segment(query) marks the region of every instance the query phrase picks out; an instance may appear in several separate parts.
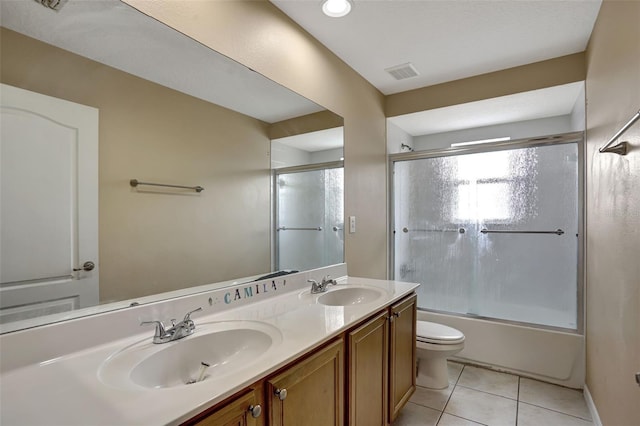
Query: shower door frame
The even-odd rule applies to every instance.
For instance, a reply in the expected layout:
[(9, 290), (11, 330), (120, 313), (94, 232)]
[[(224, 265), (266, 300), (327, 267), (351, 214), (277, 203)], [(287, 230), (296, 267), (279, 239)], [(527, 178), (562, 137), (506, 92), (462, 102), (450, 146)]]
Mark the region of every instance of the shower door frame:
[(585, 249), (585, 216), (584, 207), (586, 186), (584, 180), (585, 161), (584, 132), (574, 132), (562, 134), (532, 138), (520, 139), (506, 142), (486, 143), (474, 145), (392, 154), (388, 155), (388, 204), (389, 226), (388, 232), (389, 252), (389, 279), (395, 279), (395, 236), (394, 179), (395, 163), (399, 162), (452, 156), (536, 147), (576, 143), (578, 154), (578, 199), (577, 270), (577, 296), (577, 324), (576, 329), (553, 326), (461, 313), (428, 309), (418, 307), (419, 310), (449, 315), (497, 322), (521, 326), (565, 332), (575, 334), (584, 335), (584, 295), (585, 267), (584, 263)]
[[(271, 235), (271, 269), (275, 270), (279, 263), (278, 227), (278, 223), (279, 205), (277, 193), (279, 175), (331, 169), (344, 168), (344, 160), (337, 161), (309, 164), (272, 169), (271, 189), (272, 199), (271, 226), (272, 230)], [(343, 247), (343, 262), (344, 260), (344, 245)], [(343, 201), (344, 204), (344, 196)], [(344, 224), (344, 216), (343, 221)]]

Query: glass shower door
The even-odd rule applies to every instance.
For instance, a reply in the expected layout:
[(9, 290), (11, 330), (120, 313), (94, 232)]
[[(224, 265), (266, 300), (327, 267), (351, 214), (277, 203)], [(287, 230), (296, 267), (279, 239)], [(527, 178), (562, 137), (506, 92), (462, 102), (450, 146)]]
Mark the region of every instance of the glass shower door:
[(578, 152), (576, 143), (571, 143), (400, 161), (394, 162), (394, 277), (399, 280), (419, 282), (418, 303), (420, 308), (446, 312), (572, 329), (577, 329), (578, 303)]
[(275, 247), (275, 270), (285, 269), (306, 270), (344, 262), (344, 232), (343, 228), (344, 208), (343, 167), (291, 172), (277, 172), (275, 182), (276, 218)]

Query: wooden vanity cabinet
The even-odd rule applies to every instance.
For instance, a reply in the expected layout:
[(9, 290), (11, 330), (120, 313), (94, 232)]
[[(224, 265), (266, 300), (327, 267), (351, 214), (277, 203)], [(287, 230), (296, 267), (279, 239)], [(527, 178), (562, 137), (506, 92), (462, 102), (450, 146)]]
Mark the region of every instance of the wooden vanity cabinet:
[(393, 422), (397, 417), (399, 413), (416, 389), (416, 342), (417, 298), (415, 294), (391, 306), (390, 311), (390, 360), (389, 379), (390, 383), (389, 400), (389, 423)]
[[(303, 357), (271, 376), (256, 383), (252, 387), (187, 421), (182, 425), (219, 426), (342, 426), (346, 422), (348, 426), (386, 426), (392, 423), (415, 390), (416, 358), (416, 295), (413, 294), (374, 315), (324, 346)], [(255, 417), (257, 405), (261, 407), (259, 416)], [(345, 362), (348, 368), (345, 372)]]
[(416, 358), (416, 298), (415, 294), (393, 305), (347, 334), (348, 352), (348, 425), (355, 426), (388, 425), (394, 421), (415, 390)]
[(344, 345), (342, 337), (329, 345), (293, 365), (274, 377), (266, 381), (266, 402), (270, 426), (341, 426), (344, 422)]
[(202, 413), (181, 426), (264, 426), (264, 422), (265, 416), (263, 408), (262, 391), (262, 386), (255, 386), (246, 393), (234, 398), (229, 402), (223, 403), (221, 408), (218, 408), (210, 414), (207, 412)]
[(348, 425), (353, 426), (385, 425), (388, 417), (388, 387), (389, 343), (389, 314), (386, 310), (356, 329), (350, 332), (347, 339), (348, 345), (349, 370), (348, 379)]

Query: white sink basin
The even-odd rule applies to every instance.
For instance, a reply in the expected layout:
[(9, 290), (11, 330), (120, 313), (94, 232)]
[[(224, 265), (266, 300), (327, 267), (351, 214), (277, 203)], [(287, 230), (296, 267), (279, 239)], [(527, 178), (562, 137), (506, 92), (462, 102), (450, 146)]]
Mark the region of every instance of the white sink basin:
[(364, 304), (373, 303), (382, 297), (384, 293), (380, 290), (372, 288), (356, 287), (350, 288), (338, 288), (328, 292), (318, 297), (317, 302), (320, 304), (331, 306), (344, 306)]
[[(202, 376), (202, 380), (192, 385), (223, 378), (242, 369), (250, 368), (269, 352), (270, 348), (282, 342), (282, 335), (276, 327), (265, 323), (249, 321), (229, 321), (225, 322), (196, 324), (196, 330), (193, 335), (177, 341), (161, 344), (153, 344), (150, 337), (127, 347), (110, 356), (100, 368), (99, 373), (100, 380), (107, 384), (120, 387), (168, 388), (186, 385)], [(202, 374), (202, 363), (209, 364)]]

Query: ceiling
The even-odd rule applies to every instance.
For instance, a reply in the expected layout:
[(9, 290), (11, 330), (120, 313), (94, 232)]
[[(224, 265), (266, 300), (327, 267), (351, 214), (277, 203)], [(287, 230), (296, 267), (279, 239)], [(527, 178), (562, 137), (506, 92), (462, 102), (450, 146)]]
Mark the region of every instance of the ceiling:
[[(330, 18), (321, 13), (321, 0), (271, 0), (275, 5), (377, 88), (386, 95), (518, 66), (575, 53), (585, 51), (602, 0), (352, 0), (353, 7), (350, 14), (341, 18)], [(419, 76), (397, 81), (384, 69), (411, 62), (418, 72)]]
[(93, 60), (173, 89), (270, 123), (324, 110), (318, 105), (260, 75), (128, 6), (118, 0), (67, 0), (58, 12), (47, 8), (32, 0), (0, 0), (0, 22), (2, 26)]
[[(322, 12), (320, 0), (269, 0), (333, 52), (385, 95), (392, 94), (581, 52), (586, 49), (602, 0), (351, 0), (352, 12), (343, 18), (326, 17)], [(406, 132), (414, 136), (446, 132), (570, 114), (578, 101), (584, 97), (583, 83), (570, 84), (394, 117), (389, 120)], [(410, 62), (419, 74), (414, 77), (396, 81), (385, 69)]]
[(343, 127), (336, 127), (338, 128), (327, 129), (298, 135), (290, 136), (272, 140), (294, 148), (309, 152), (317, 152), (332, 149), (343, 148)]
[[(330, 18), (321, 13), (321, 0), (270, 0), (278, 7), (383, 93), (390, 94), (584, 51), (600, 7), (601, 0), (354, 0), (351, 13), (344, 18)], [(54, 12), (30, 0), (1, 0), (0, 20), (3, 26), (146, 79), (268, 122), (273, 122), (321, 110), (319, 106), (138, 12), (118, 0), (68, 0), (59, 12)], [(559, 115), (577, 100), (576, 87), (548, 89), (413, 114), (396, 120), (399, 126), (411, 134), (434, 133)], [(415, 67), (419, 76), (397, 81), (384, 68), (411, 62)]]

